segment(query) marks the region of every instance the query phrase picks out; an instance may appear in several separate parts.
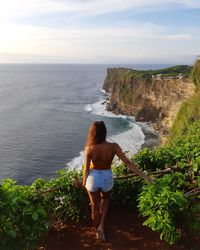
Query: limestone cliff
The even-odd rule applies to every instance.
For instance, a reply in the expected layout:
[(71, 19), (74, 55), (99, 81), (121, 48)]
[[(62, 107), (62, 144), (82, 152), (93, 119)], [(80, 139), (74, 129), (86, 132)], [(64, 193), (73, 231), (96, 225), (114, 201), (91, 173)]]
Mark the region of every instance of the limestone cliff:
[(143, 121), (155, 123), (157, 129), (163, 134), (167, 133), (180, 108), (181, 104), (190, 96), (194, 93), (194, 86), (191, 79), (188, 75), (182, 75), (182, 73), (177, 75), (166, 73), (168, 74), (157, 74), (153, 75), (153, 73), (159, 73), (163, 71), (140, 71), (123, 68), (109, 68), (107, 71), (107, 76), (104, 82), (103, 88), (110, 93), (109, 101), (107, 106), (108, 110), (114, 111), (112, 112), (136, 116), (136, 121)]

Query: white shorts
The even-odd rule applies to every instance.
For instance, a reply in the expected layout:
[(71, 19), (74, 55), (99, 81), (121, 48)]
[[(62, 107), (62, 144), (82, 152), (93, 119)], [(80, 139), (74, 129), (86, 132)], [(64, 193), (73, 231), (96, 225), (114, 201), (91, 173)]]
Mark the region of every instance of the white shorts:
[(89, 174), (86, 181), (86, 189), (91, 192), (101, 191), (103, 192), (107, 192), (111, 190), (113, 186), (113, 176), (112, 171), (111, 169), (105, 170), (101, 170), (91, 169), (89, 172)]

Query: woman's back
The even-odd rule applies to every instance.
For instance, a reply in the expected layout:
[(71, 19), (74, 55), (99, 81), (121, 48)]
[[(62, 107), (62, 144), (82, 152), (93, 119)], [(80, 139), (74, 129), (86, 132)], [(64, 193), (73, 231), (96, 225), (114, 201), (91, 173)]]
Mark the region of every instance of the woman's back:
[(116, 144), (114, 143), (106, 142), (106, 141), (100, 144), (91, 145), (89, 148), (89, 152), (91, 157), (91, 163), (90, 168), (93, 169), (110, 169), (111, 167), (112, 162), (116, 152), (115, 147)]

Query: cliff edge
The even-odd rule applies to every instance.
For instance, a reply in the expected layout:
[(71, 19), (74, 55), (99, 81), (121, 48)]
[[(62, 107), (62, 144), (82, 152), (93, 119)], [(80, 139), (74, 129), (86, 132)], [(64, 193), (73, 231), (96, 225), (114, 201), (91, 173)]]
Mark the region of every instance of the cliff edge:
[(189, 98), (195, 92), (195, 88), (191, 78), (191, 66), (176, 66), (168, 68), (157, 70), (142, 71), (125, 68), (108, 68), (106, 78), (104, 82), (103, 87), (110, 95), (109, 101), (107, 105), (107, 109), (116, 113), (125, 114), (135, 116), (136, 121), (152, 122), (161, 134), (167, 134), (183, 102)]

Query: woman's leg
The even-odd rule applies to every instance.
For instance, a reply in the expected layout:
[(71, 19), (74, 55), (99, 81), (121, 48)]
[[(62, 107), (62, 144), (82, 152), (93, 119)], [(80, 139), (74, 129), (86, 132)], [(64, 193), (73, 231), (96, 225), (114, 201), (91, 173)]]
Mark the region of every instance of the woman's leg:
[(100, 210), (101, 196), (99, 191), (95, 192), (92, 192), (88, 191), (89, 199), (90, 197), (91, 209), (91, 217), (95, 228), (98, 228), (100, 221)]
[(108, 209), (109, 205), (109, 192), (101, 192), (101, 207), (100, 209), (101, 213), (100, 222), (98, 227), (99, 229), (103, 229), (104, 227), (104, 225)]

